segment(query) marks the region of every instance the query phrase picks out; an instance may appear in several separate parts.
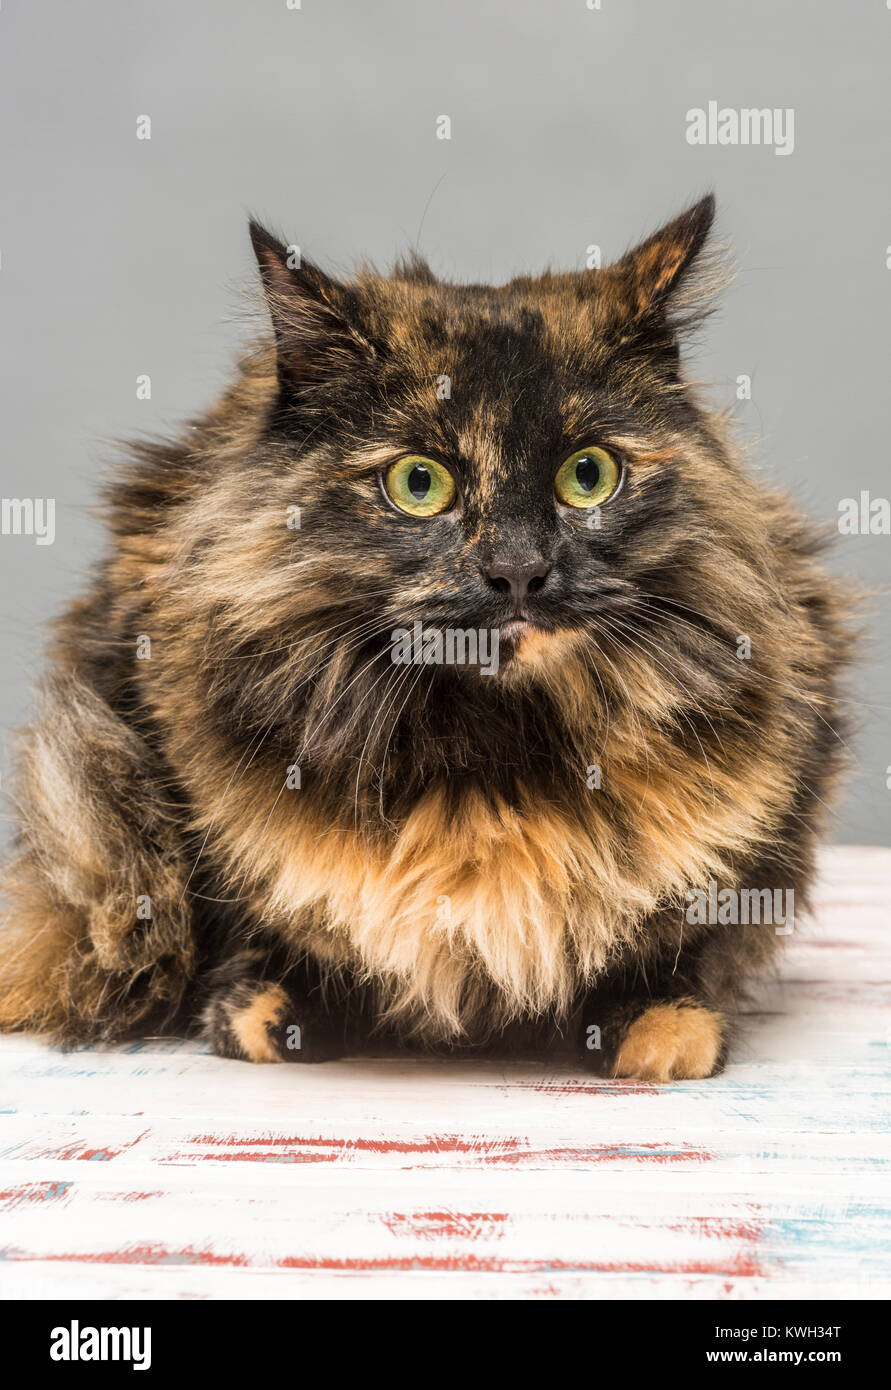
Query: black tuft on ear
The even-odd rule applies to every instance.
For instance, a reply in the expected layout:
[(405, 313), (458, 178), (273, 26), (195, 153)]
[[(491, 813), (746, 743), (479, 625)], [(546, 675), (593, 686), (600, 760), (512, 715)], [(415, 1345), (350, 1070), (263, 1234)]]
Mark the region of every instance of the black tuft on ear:
[(374, 349), (358, 327), (356, 301), (351, 292), (282, 243), (252, 218), (249, 227), (276, 339), (280, 383), (283, 389), (324, 380), (350, 371), (361, 357), (374, 357)]
[(715, 216), (715, 198), (710, 194), (668, 223), (623, 256), (610, 270), (619, 280), (632, 313), (636, 317), (663, 310), (679, 290), (705, 244)]

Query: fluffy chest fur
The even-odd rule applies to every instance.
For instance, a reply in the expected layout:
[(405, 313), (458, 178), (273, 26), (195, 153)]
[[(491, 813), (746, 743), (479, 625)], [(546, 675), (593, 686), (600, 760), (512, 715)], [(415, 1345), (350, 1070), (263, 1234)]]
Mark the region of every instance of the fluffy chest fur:
[(376, 986), (387, 1010), (406, 1026), (431, 1037), (455, 1037), (478, 1027), (483, 1009), (494, 1024), (525, 1014), (565, 1013), (581, 987), (597, 982), (612, 966), (679, 944), (685, 931), (682, 902), (688, 885), (733, 880), (733, 857), (753, 854), (776, 830), (790, 790), (776, 763), (777, 747), (759, 746), (756, 738), (730, 762), (717, 746), (696, 756), (682, 750), (671, 733), (650, 722), (645, 757), (637, 730), (623, 729), (621, 717), (595, 786), (580, 765), (576, 787), (553, 787), (550, 796), (515, 781), (510, 796), (493, 795), (479, 778), (454, 778), (422, 789), (396, 826), (358, 827), (353, 803), (334, 816), (314, 798), (311, 766), (299, 789), (284, 787), (273, 765), (255, 765), (223, 778), (224, 760), (183, 744), (181, 770), (202, 810), (196, 821), (208, 855), (222, 866), (224, 883), (264, 927), (272, 928), (296, 955), (308, 951), (335, 971), (346, 964)]

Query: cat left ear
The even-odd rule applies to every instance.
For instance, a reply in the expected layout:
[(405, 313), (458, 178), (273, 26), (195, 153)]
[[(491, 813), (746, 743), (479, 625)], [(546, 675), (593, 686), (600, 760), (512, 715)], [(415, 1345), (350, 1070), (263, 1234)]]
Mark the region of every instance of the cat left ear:
[(706, 242), (715, 214), (715, 198), (708, 195), (627, 253), (610, 269), (620, 280), (634, 316), (638, 317), (663, 309), (673, 294), (679, 290)]
[(303, 258), (297, 247), (287, 247), (253, 219), (250, 223), (250, 233), (276, 338), (280, 382), (283, 387), (308, 384), (348, 372), (360, 357), (374, 356), (374, 349), (358, 328), (355, 300), (350, 291)]

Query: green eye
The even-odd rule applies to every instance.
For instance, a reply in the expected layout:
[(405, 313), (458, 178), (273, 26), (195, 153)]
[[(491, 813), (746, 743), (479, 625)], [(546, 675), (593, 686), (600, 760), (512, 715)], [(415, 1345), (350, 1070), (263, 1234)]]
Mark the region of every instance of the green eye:
[(451, 473), (441, 464), (432, 459), (421, 456), (407, 456), (390, 465), (385, 474), (384, 483), (387, 494), (400, 510), (417, 517), (430, 517), (446, 511), (452, 504), (456, 495), (456, 486)]
[(555, 490), (558, 498), (562, 503), (577, 508), (589, 508), (602, 504), (616, 491), (620, 478), (619, 464), (604, 448), (592, 447), (574, 452), (561, 466), (555, 478)]

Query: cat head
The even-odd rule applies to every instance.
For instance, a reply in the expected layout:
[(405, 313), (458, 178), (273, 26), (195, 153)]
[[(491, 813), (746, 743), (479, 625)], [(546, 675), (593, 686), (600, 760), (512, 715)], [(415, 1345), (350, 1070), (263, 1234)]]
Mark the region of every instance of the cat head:
[(548, 635), (586, 630), (592, 615), (664, 554), (666, 529), (695, 518), (676, 453), (678, 439), (704, 443), (701, 420), (679, 377), (678, 336), (693, 270), (714, 216), (713, 199), (706, 198), (607, 269), (515, 279), (501, 288), (440, 283), (418, 259), (400, 265), (389, 278), (363, 273), (348, 284), (336, 282), (252, 223), (251, 230), (276, 335), (278, 394), (267, 429), (280, 448), (291, 450), (300, 475), (301, 527), (306, 547), (331, 547), (346, 583), (385, 591), (388, 612), (408, 625), (498, 633), (503, 660), (541, 644)]
[[(490, 747), (509, 762), (519, 720), (530, 733), (519, 757), (540, 746), (548, 766), (547, 726), (589, 748), (610, 723), (614, 732), (732, 704), (747, 679), (736, 652), (739, 633), (775, 641), (780, 631), (770, 578), (778, 506), (739, 466), (681, 372), (680, 341), (702, 311), (703, 252), (715, 209), (709, 196), (604, 269), (525, 276), (498, 287), (442, 283), (416, 258), (384, 277), (365, 269), (347, 281), (329, 277), (254, 223), (251, 231), (274, 332), (274, 353), (262, 352), (203, 441), (210, 456), (208, 493), (187, 519), (175, 589), (194, 626), (204, 616), (201, 662), (206, 706), (232, 730), (281, 729), (283, 744), (310, 746), (317, 759), (338, 761), (389, 738), (416, 748), (415, 766), (449, 748), (466, 767)], [(465, 640), (448, 648), (448, 633), (479, 635), (476, 658)], [(404, 641), (420, 629), (429, 647)]]

